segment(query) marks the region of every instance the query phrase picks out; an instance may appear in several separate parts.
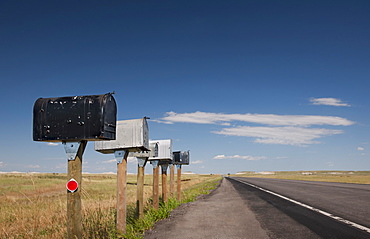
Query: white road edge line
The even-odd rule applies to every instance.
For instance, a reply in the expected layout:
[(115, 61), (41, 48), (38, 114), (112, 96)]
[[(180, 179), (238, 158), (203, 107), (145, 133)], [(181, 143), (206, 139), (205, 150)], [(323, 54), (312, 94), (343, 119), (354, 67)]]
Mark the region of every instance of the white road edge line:
[(368, 232), (366, 233), (370, 233), (370, 228), (364, 226), (350, 221), (342, 218), (338, 216), (333, 215), (330, 213), (324, 211), (305, 204), (292, 199), (276, 193), (260, 187), (243, 181), (237, 179), (233, 179), (235, 180), (242, 183), (246, 184), (260, 190), (271, 194), (301, 206), (306, 208), (324, 215), (329, 217), (335, 220), (339, 221), (356, 228)]

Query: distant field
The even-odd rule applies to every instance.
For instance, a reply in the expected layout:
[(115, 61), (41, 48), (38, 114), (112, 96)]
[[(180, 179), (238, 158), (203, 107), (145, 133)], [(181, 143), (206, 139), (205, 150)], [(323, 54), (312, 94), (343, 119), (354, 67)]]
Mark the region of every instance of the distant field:
[[(65, 238), (66, 232), (66, 190), (65, 186), (67, 178), (66, 174), (23, 174), (0, 174), (0, 239), (19, 238)], [(81, 186), (82, 192), (83, 221), (84, 233), (90, 230), (97, 230), (93, 227), (100, 227), (98, 230), (107, 230), (107, 234), (115, 225), (116, 189), (116, 175), (105, 174), (84, 174)], [(220, 178), (220, 175), (190, 175), (182, 174), (182, 189), (184, 190), (200, 183)], [(127, 184), (127, 197), (128, 209), (133, 208), (136, 201), (136, 175), (128, 175)], [(144, 189), (145, 199), (148, 200), (152, 195), (152, 175), (145, 175), (145, 184)], [(113, 237), (103, 237), (98, 235), (94, 238), (115, 238)], [(84, 238), (92, 238), (90, 235), (84, 235)]]
[(241, 172), (230, 176), (247, 177), (255, 177), (270, 178), (282, 179), (301, 180), (312, 181), (335, 182), (347, 183), (366, 184), (370, 184), (370, 171), (277, 171), (263, 172), (258, 173), (254, 172)]

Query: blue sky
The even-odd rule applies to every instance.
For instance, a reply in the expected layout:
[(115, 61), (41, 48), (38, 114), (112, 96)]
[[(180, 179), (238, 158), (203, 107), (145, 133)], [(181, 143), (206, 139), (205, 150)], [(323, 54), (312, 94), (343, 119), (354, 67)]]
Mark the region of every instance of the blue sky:
[[(70, 1), (14, 1), (0, 2), (0, 78), (2, 85), (0, 99), (2, 103), (0, 171), (45, 172), (66, 172), (66, 158), (63, 146), (32, 141), (32, 109), (36, 98), (100, 94), (115, 91), (119, 120), (149, 117), (150, 139), (173, 139), (173, 150), (190, 150), (191, 164), (182, 170), (198, 173), (234, 173), (240, 171), (301, 170), (370, 170), (370, 90), (370, 2), (366, 0), (342, 1), (247, 0), (213, 1), (188, 0), (184, 1), (124, 1)], [(84, 172), (97, 173), (117, 171), (113, 155), (104, 155), (94, 151), (93, 142), (89, 142), (83, 158)], [(136, 163), (130, 159), (128, 172), (136, 173)], [(150, 164), (145, 171), (151, 172)]]

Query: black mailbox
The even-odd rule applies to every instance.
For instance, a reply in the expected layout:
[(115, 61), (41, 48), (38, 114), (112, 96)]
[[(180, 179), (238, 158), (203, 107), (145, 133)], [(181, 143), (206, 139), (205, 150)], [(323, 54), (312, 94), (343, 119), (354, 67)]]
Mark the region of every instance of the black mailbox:
[(160, 165), (164, 165), (173, 164), (173, 161), (171, 160), (159, 160), (158, 164)]
[(117, 109), (115, 100), (111, 92), (103, 95), (74, 96), (70, 97), (44, 98), (37, 99), (34, 105), (33, 112), (33, 141), (48, 141), (52, 142), (90, 140), (114, 140), (116, 137), (116, 119)]
[(173, 164), (178, 165), (189, 165), (189, 151), (175, 151), (177, 152), (173, 152)]

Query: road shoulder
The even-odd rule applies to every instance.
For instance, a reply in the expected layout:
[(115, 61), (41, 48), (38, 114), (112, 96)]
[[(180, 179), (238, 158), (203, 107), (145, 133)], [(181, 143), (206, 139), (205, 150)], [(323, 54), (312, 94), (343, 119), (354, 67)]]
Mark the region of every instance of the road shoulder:
[(257, 239), (268, 238), (267, 234), (262, 228), (252, 212), (245, 203), (228, 180), (223, 179), (219, 188), (215, 189), (212, 193), (201, 198), (194, 202), (183, 204), (172, 212), (170, 217), (159, 222), (155, 225), (154, 229), (150, 230), (145, 233), (145, 239), (174, 238), (188, 239), (193, 238), (210, 238), (229, 239), (250, 238)]

